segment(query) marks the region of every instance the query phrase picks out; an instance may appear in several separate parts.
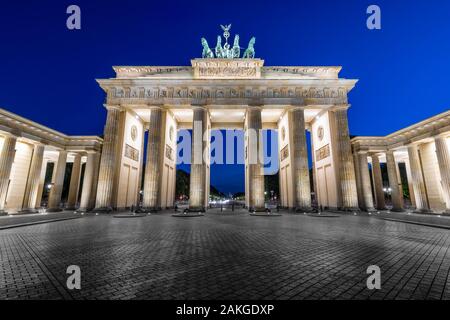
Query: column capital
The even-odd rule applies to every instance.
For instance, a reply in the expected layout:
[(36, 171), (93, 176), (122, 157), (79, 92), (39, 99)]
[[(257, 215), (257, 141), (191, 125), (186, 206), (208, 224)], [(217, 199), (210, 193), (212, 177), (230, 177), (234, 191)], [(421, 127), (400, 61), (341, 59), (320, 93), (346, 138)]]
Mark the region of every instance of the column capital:
[(406, 147), (409, 148), (418, 149), (418, 148), (421, 143), (422, 142), (410, 142), (406, 144)]
[(252, 99), (250, 100), (249, 100), (247, 104), (249, 108), (250, 107), (261, 107), (265, 104), (264, 103), (262, 99)]
[(191, 105), (192, 110), (199, 109), (203, 109), (201, 110), (207, 111), (207, 107), (206, 104), (191, 104)]
[(3, 135), (6, 139), (6, 137), (10, 138), (14, 138), (16, 139), (20, 137), (21, 137), (21, 132), (17, 130), (11, 129), (11, 131), (5, 131), (0, 134)]
[(80, 152), (70, 152), (70, 155), (74, 157), (81, 157), (84, 155)]
[(387, 154), (391, 154), (394, 155), (395, 150), (391, 149), (389, 149), (385, 151), (386, 156)]
[(124, 108), (120, 105), (106, 104), (104, 104), (104, 107), (108, 110), (116, 110), (120, 111)]
[(442, 132), (444, 133), (440, 133), (434, 136), (433, 138), (434, 140), (441, 139), (445, 139), (449, 137), (450, 137), (450, 132)]
[(85, 156), (89, 154), (100, 154), (100, 151), (92, 150), (86, 150), (82, 152), (83, 154), (83, 156)]
[(351, 105), (349, 104), (342, 104), (340, 105), (334, 105), (328, 110), (333, 111), (338, 111), (345, 110), (349, 109)]
[(375, 157), (379, 158), (380, 154), (379, 156), (379, 152), (369, 152), (369, 156), (373, 158), (374, 157)]
[(40, 140), (36, 140), (38, 141), (34, 141), (33, 144), (34, 147), (44, 147), (49, 144), (48, 143), (47, 141)]
[(164, 104), (149, 104), (147, 105), (148, 109), (153, 110), (160, 110), (164, 109)]
[(306, 107), (305, 105), (293, 105), (291, 104), (288, 109), (289, 112), (293, 111), (300, 110), (304, 111)]

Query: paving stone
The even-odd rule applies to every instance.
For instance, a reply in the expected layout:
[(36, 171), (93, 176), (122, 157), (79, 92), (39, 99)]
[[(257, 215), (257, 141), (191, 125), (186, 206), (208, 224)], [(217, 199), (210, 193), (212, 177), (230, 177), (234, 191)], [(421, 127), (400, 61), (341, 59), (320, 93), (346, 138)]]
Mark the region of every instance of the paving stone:
[[(344, 215), (334, 219), (321, 219), (300, 215), (285, 214), (277, 219), (264, 219), (243, 214), (222, 215), (214, 214), (195, 219), (175, 219), (169, 213), (136, 219), (115, 219), (111, 216), (89, 216), (79, 219), (30, 226), (0, 231), (0, 298), (11, 299), (409, 299), (450, 299), (450, 231), (446, 230), (367, 217)], [(381, 268), (382, 290), (368, 290), (366, 286), (368, 265), (377, 265)], [(68, 265), (78, 265), (81, 269), (81, 290), (69, 290), (66, 286)]]

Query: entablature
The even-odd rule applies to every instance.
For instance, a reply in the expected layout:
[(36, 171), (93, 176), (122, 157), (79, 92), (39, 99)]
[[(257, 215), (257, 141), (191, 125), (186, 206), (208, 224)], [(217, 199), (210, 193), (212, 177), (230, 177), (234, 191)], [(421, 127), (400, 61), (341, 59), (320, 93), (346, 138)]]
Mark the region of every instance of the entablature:
[(0, 134), (1, 136), (1, 131), (13, 134), (28, 141), (32, 141), (55, 147), (59, 149), (64, 149), (70, 151), (100, 151), (103, 141), (104, 140), (97, 136), (69, 136), (32, 121), (0, 108)]
[(218, 80), (172, 81), (106, 79), (97, 81), (107, 94), (107, 104), (197, 104), (200, 100), (203, 104), (214, 105), (247, 105), (256, 100), (260, 103), (268, 105), (285, 104), (295, 104), (302, 103), (311, 105), (318, 104), (324, 105), (347, 104), (347, 94), (354, 86), (357, 80), (305, 80), (301, 81), (279, 80), (266, 81), (262, 80)]
[(413, 143), (427, 142), (433, 137), (447, 133), (450, 137), (450, 111), (447, 111), (430, 118), (408, 127), (395, 132), (384, 137), (357, 136), (350, 140), (355, 151), (363, 150), (374, 151), (385, 151), (391, 149), (401, 148)]

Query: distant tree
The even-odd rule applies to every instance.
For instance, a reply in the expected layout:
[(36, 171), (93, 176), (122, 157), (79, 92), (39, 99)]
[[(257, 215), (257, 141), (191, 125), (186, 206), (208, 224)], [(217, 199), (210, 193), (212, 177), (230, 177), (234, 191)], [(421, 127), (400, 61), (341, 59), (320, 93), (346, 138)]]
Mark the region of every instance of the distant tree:
[(190, 181), (190, 174), (183, 170), (179, 169), (177, 169), (176, 174), (176, 196), (178, 200), (181, 197), (188, 197), (189, 195)]
[(279, 198), (279, 173), (277, 172), (276, 174), (272, 175), (266, 175), (264, 176), (265, 182), (265, 198), (268, 199), (272, 196), (277, 196), (275, 197)]
[(245, 193), (243, 192), (238, 192), (233, 194), (233, 198), (237, 200), (245, 200)]
[(215, 187), (212, 185), (210, 185), (210, 196), (216, 198), (224, 198), (225, 196), (225, 194), (220, 191)]
[[(177, 199), (180, 199), (180, 196), (184, 198), (189, 197), (190, 185), (190, 174), (187, 172), (183, 170), (179, 169), (177, 169), (176, 182), (176, 195)], [(210, 185), (210, 196), (217, 198), (224, 198), (225, 194), (220, 191), (216, 188), (214, 186)]]

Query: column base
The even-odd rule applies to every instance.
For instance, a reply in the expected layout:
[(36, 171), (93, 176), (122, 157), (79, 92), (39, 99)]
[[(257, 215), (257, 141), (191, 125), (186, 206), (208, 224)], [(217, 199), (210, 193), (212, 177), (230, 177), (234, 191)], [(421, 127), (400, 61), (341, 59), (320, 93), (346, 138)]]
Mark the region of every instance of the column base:
[(311, 213), (316, 212), (318, 211), (311, 207), (297, 207), (295, 208), (294, 209), (295, 213)]
[(206, 211), (205, 207), (190, 207), (186, 209), (183, 211), (187, 213), (191, 213), (200, 212), (205, 213)]
[(94, 209), (83, 208), (79, 208), (75, 210), (75, 212), (80, 213), (84, 213), (92, 211)]
[(281, 214), (277, 213), (272, 213), (270, 209), (266, 208), (253, 208), (256, 210), (249, 210), (251, 216), (268, 217), (271, 217), (282, 216)]
[(379, 211), (378, 210), (372, 207), (370, 208), (363, 208), (360, 210), (370, 213), (375, 212)]
[(270, 213), (271, 211), (270, 209), (263, 207), (249, 207), (248, 211), (252, 213), (261, 212), (266, 212)]
[(0, 216), (4, 216), (8, 215), (8, 212), (4, 211), (5, 210), (0, 210)]
[(337, 209), (340, 211), (347, 212), (360, 212), (361, 210), (361, 209), (357, 207), (345, 208), (344, 207), (342, 208)]
[(33, 208), (26, 208), (28, 209), (23, 209), (17, 212), (20, 214), (30, 214), (39, 213), (39, 211)]
[(199, 217), (204, 216), (204, 214), (205, 210), (201, 208), (190, 208), (186, 209), (181, 213), (172, 214), (173, 217)]
[(388, 211), (395, 212), (405, 212), (406, 210), (402, 208), (393, 208)]
[(160, 207), (145, 207), (141, 208), (137, 208), (135, 211), (137, 213), (156, 213), (162, 210), (162, 208)]
[(50, 213), (57, 212), (61, 212), (64, 210), (60, 208), (49, 208), (45, 210), (47, 211), (46, 212)]
[(92, 210), (93, 212), (98, 213), (110, 213), (114, 210), (113, 209), (112, 207), (98, 207), (100, 208), (96, 208)]
[[(416, 209), (412, 212), (414, 213), (425, 214), (430, 214), (434, 212), (428, 209)], [(392, 209), (391, 211), (393, 211)]]

